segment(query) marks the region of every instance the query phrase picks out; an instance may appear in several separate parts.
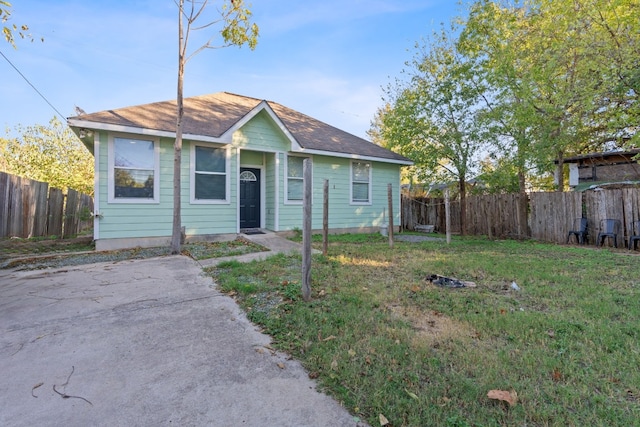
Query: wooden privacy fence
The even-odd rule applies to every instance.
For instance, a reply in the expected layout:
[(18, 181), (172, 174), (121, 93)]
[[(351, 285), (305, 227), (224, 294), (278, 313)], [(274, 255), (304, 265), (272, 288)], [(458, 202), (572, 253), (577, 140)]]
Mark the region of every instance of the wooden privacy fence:
[(0, 238), (9, 237), (36, 237), (51, 236), (70, 237), (92, 227), (92, 220), (90, 215), (93, 210), (93, 201), (92, 197), (70, 189), (65, 196), (61, 189), (49, 188), (49, 184), (0, 172)]
[[(466, 216), (467, 234), (494, 237), (532, 238), (537, 240), (558, 243), (565, 243), (569, 232), (574, 227), (574, 219), (584, 217), (588, 219), (589, 232), (586, 243), (595, 244), (597, 235), (600, 231), (600, 223), (602, 219), (619, 219), (622, 225), (621, 234), (618, 239), (618, 246), (623, 245), (634, 232), (632, 224), (640, 219), (640, 188), (605, 189), (601, 188), (584, 192), (556, 192), (532, 193), (525, 196), (518, 194), (486, 195), (467, 197)], [(445, 232), (444, 203), (443, 199), (433, 198), (414, 198), (402, 195), (402, 229), (414, 230), (416, 225), (434, 225), (436, 231)], [(452, 203), (452, 232), (460, 232), (459, 215), (459, 200)], [(521, 209), (526, 209), (526, 222), (524, 216), (518, 214), (518, 206), (522, 203)]]

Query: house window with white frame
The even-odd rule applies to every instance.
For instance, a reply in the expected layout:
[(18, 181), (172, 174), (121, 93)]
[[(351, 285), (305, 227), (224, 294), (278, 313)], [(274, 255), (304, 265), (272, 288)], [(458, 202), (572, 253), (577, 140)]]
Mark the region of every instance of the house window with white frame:
[(287, 156), (287, 201), (296, 202), (301, 202), (303, 198), (303, 162), (306, 157), (292, 156)]
[(192, 193), (194, 201), (224, 202), (227, 201), (228, 182), (227, 175), (227, 149), (207, 146), (195, 145), (193, 150), (192, 167), (192, 182), (193, 188)]
[(371, 204), (371, 166), (370, 162), (356, 161), (351, 162), (351, 202), (355, 204)]
[(158, 151), (157, 142), (153, 140), (146, 140), (122, 137), (114, 137), (112, 141), (111, 155), (112, 163), (112, 186), (109, 190), (111, 201), (156, 202), (158, 195)]

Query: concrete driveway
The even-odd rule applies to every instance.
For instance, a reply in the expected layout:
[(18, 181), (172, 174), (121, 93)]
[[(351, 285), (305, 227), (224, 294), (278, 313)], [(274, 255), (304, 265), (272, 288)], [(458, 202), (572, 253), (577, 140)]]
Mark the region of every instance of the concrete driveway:
[(63, 269), (21, 272), (0, 270), (0, 426), (62, 425), (69, 426), (145, 426), (150, 425), (201, 426), (355, 426), (359, 423), (336, 402), (315, 390), (315, 385), (298, 363), (270, 349), (268, 337), (258, 332), (240, 311), (233, 300), (217, 291), (211, 279), (201, 274), (201, 267), (189, 257), (176, 256), (163, 258), (88, 265)]

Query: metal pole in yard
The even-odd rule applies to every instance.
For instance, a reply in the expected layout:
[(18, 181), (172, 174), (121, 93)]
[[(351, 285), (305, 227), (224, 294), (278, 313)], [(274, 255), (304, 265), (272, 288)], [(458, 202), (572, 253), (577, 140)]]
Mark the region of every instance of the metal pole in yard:
[(312, 178), (311, 163), (310, 159), (306, 158), (303, 161), (303, 231), (302, 235), (303, 239), (302, 258), (302, 293), (304, 301), (310, 301), (311, 297), (311, 290), (310, 286), (311, 276), (311, 238), (312, 216), (312, 189), (311, 184)]

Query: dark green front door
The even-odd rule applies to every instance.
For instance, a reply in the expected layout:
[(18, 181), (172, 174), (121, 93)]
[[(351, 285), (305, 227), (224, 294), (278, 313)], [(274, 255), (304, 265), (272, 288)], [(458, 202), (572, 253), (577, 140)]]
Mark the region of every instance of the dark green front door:
[(240, 168), (240, 229), (259, 228), (261, 220), (260, 215), (261, 208), (260, 203), (260, 169), (248, 168)]

